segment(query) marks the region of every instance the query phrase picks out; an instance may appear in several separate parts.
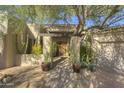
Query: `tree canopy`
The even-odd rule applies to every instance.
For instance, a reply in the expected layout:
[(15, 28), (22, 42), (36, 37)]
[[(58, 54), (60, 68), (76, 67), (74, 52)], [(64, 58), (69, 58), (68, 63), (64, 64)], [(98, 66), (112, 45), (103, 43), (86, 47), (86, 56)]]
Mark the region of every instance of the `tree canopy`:
[[(93, 28), (102, 29), (108, 28), (112, 26), (116, 26), (121, 25), (124, 20), (124, 6), (114, 5), (80, 5), (62, 6), (52, 6), (44, 5), (46, 6), (34, 5), (19, 6), (13, 5), (15, 6), (0, 6), (0, 10), (3, 11), (7, 11), (8, 15), (6, 15), (10, 18), (14, 16), (15, 17), (21, 20), (26, 23), (29, 22), (35, 23), (43, 25), (44, 24), (57, 24), (58, 21), (61, 20), (65, 23), (63, 24), (71, 24), (72, 22), (73, 17), (77, 18), (76, 20), (78, 21), (77, 26), (77, 32), (76, 30), (74, 34), (80, 34), (84, 31), (86, 31)], [(89, 22), (90, 26), (88, 26), (87, 22)]]

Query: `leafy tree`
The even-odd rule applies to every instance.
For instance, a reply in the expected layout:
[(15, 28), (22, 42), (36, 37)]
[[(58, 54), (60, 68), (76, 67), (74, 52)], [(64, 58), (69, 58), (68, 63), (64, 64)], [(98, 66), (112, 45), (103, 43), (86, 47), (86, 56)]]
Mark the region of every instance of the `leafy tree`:
[[(45, 5), (47, 6), (31, 5), (26, 5), (18, 6), (14, 5), (12, 6), (0, 6), (0, 10), (3, 11), (7, 11), (7, 13), (6, 15), (8, 18), (14, 20), (9, 23), (13, 26), (18, 25), (16, 26), (17, 32), (22, 30), (20, 29), (24, 28), (25, 30), (25, 27), (24, 27), (27, 22), (37, 23), (42, 25), (47, 24), (51, 25), (53, 24), (57, 24), (58, 20), (63, 20), (64, 22), (64, 24), (71, 24), (72, 16), (73, 16), (77, 17), (78, 23), (76, 27), (76, 31), (74, 31), (74, 35), (82, 35), (82, 33), (92, 29), (94, 28), (102, 30), (106, 29), (112, 26), (116, 26), (119, 25), (119, 21), (122, 21), (124, 18), (124, 6), (114, 5), (106, 5), (102, 6), (96, 5), (80, 5), (62, 6), (53, 6)], [(93, 24), (90, 26), (87, 25), (87, 21), (89, 20), (92, 20)], [(16, 18), (20, 20), (21, 21), (17, 21)], [(84, 38), (83, 36), (82, 38)], [(16, 25), (13, 25), (14, 24)]]
[[(71, 21), (72, 16), (76, 16), (78, 19), (77, 30), (79, 31), (75, 31), (75, 35), (76, 33), (80, 34), (82, 30), (88, 30), (92, 28), (96, 28), (101, 29), (107, 28), (123, 19), (124, 15), (124, 6), (114, 5), (106, 5), (102, 6), (96, 5), (97, 6), (91, 5), (87, 5), (63, 6), (51, 6), (45, 5), (47, 6), (31, 5), (28, 5), (24, 6), (0, 6), (0, 10), (3, 11), (7, 11), (8, 13), (8, 17), (10, 18), (14, 16), (26, 22), (29, 21), (36, 23), (43, 24), (57, 24), (55, 23), (59, 20), (63, 20), (65, 23), (66, 24), (71, 24), (70, 19)], [(89, 19), (93, 21), (93, 25), (92, 26), (88, 27), (86, 23)]]

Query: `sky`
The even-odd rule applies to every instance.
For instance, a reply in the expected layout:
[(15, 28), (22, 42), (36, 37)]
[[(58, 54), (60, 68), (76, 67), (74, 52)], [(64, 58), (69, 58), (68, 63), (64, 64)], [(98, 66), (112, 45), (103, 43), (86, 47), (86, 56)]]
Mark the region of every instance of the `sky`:
[[(72, 16), (71, 19), (70, 21), (69, 19), (69, 24), (73, 24), (76, 25), (80, 22), (78, 22), (78, 18), (76, 16)], [(88, 19), (87, 21), (86, 19), (86, 26), (89, 27), (94, 26), (94, 21), (92, 19)], [(115, 24), (110, 26), (110, 27), (119, 26), (124, 26), (124, 19), (120, 21)], [(66, 23), (62, 20), (58, 20), (55, 24), (64, 24)], [(50, 24), (50, 22), (47, 22), (43, 23), (45, 22), (41, 23), (39, 20), (40, 24)], [(101, 20), (104, 19), (103, 17)], [(30, 19), (29, 22), (30, 24)]]
[[(75, 25), (79, 23), (78, 20), (79, 19), (75, 16), (73, 16), (69, 19), (68, 20), (69, 24), (75, 24)], [(50, 22), (48, 18), (46, 19), (38, 19), (37, 22), (39, 24), (53, 24), (51, 23)], [(91, 19), (87, 19), (86, 22), (86, 26), (89, 27), (96, 25), (95, 24), (93, 20)], [(122, 26), (123, 25), (124, 27), (124, 19), (118, 22), (115, 22), (117, 23), (112, 25), (109, 27), (118, 26)], [(64, 24), (66, 23), (62, 20), (58, 20), (58, 22), (57, 20), (55, 24)], [(103, 21), (104, 21), (105, 17), (100, 17), (100, 20)], [(31, 21), (32, 20), (28, 20), (29, 24)], [(123, 11), (122, 14), (124, 11), (124, 9)]]
[[(76, 16), (72, 16), (71, 19), (70, 24), (78, 24), (78, 18)], [(93, 26), (94, 24), (93, 20), (89, 19), (87, 20), (86, 21), (86, 26), (89, 27)], [(115, 24), (111, 25), (111, 27), (114, 26), (119, 26), (117, 25), (121, 26), (119, 25), (124, 25), (124, 19), (120, 21)], [(57, 24), (62, 24), (66, 23), (62, 20), (60, 20), (55, 23)]]

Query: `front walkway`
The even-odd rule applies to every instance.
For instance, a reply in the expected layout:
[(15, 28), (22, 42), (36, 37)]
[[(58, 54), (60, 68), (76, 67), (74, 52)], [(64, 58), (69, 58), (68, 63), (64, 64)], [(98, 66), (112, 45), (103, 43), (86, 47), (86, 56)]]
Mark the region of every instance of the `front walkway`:
[(57, 64), (55, 68), (47, 72), (44, 72), (42, 71), (40, 66), (31, 66), (15, 67), (4, 70), (1, 70), (0, 73), (4, 73), (5, 74), (10, 75), (12, 80), (9, 82), (7, 83), (13, 84), (13, 87), (33, 87), (52, 88), (56, 88), (54, 87), (61, 88), (68, 87), (68, 88), (72, 87), (76, 88), (77, 87), (112, 87), (124, 87), (124, 74), (121, 73), (121, 74), (109, 72), (108, 70), (104, 69), (97, 68), (97, 71), (92, 73), (89, 71), (82, 69), (80, 74), (74, 73), (69, 62), (68, 63), (68, 59), (62, 58), (60, 62)]

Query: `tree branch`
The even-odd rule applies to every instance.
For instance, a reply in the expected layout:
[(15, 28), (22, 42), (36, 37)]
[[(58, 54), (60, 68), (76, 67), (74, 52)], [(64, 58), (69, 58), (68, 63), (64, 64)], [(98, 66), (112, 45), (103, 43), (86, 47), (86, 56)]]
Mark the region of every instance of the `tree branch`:
[(109, 26), (118, 22), (124, 19), (124, 16), (119, 18), (114, 20), (107, 25)]
[(106, 17), (101, 26), (105, 26), (104, 25), (108, 20), (108, 19), (118, 12), (118, 10), (119, 6), (117, 4), (111, 11), (109, 15)]
[(80, 29), (81, 28), (83, 28), (81, 26), (83, 25), (80, 14), (79, 11), (80, 13), (80, 7), (78, 6), (74, 6), (75, 12), (78, 19), (79, 23), (76, 28), (76, 32), (75, 30), (74, 35), (77, 35)]

